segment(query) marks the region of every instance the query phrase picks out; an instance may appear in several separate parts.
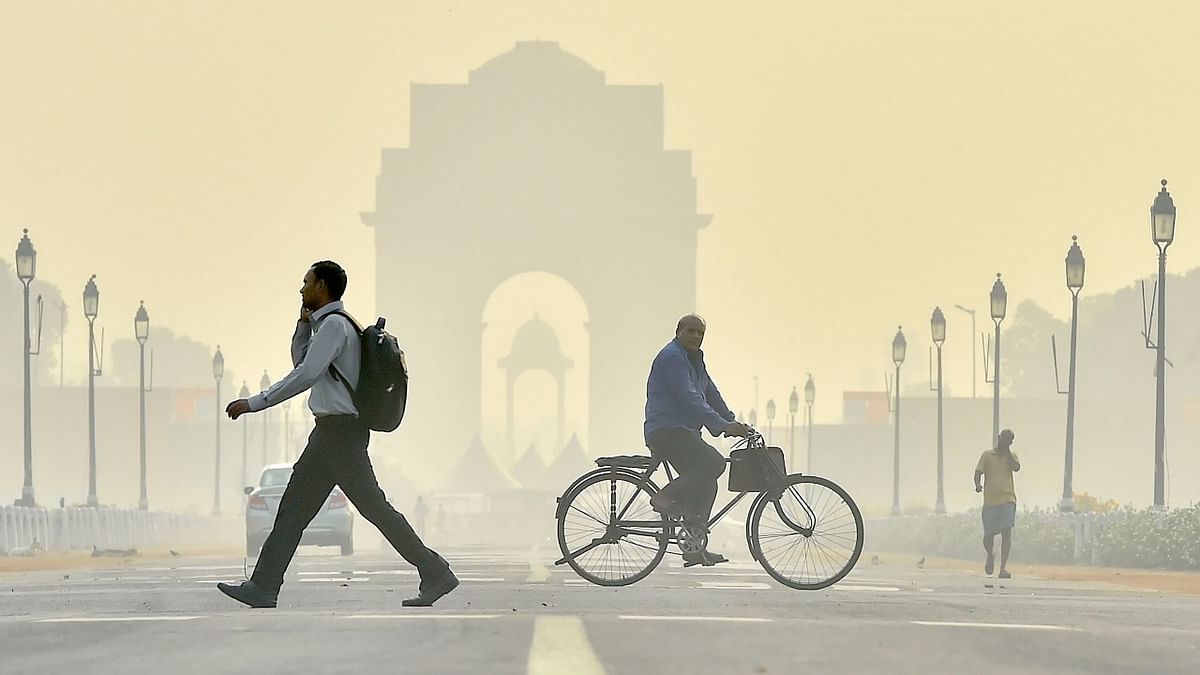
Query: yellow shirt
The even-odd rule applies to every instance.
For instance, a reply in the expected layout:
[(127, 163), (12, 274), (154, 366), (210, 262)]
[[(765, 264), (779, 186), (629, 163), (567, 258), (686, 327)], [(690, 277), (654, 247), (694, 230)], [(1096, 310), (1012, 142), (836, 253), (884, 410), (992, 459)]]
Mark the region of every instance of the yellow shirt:
[(996, 450), (992, 449), (982, 453), (976, 468), (976, 473), (982, 473), (984, 477), (984, 506), (989, 506), (1017, 502), (1013, 476), (1013, 472), (1020, 469), (1020, 463), (1016, 453), (1010, 452), (1011, 462), (1005, 457), (1000, 455)]

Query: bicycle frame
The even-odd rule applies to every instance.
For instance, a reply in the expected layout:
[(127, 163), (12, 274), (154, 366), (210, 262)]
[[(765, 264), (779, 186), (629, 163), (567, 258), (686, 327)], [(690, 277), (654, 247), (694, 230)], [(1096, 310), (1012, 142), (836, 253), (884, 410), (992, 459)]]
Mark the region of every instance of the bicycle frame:
[[(571, 553), (571, 557), (577, 557), (603, 544), (614, 543), (626, 535), (653, 537), (665, 536), (668, 542), (680, 542), (675, 528), (684, 526), (677, 520), (668, 520), (665, 526), (662, 520), (622, 520), (641, 490), (653, 496), (660, 489), (650, 479), (660, 466), (665, 469), (669, 482), (675, 478), (669, 464), (664, 460), (652, 454), (650, 465), (639, 471), (619, 466), (603, 466), (580, 477), (564, 494), (569, 493), (575, 484), (598, 475), (623, 476), (634, 480), (638, 488), (618, 509), (615, 481), (611, 487), (609, 506), (609, 521), (604, 535)], [(787, 483), (787, 474), (770, 464), (776, 474), (768, 477), (768, 489), (757, 492), (756, 502), (762, 499), (772, 499), (777, 513), (782, 521), (795, 531), (805, 536), (812, 536), (817, 517), (802, 495)], [(784, 489), (790, 490), (805, 512), (809, 525), (805, 526), (795, 522), (781, 507), (779, 497)], [(752, 491), (741, 491), (707, 521), (706, 527), (710, 530)], [(753, 429), (741, 447), (765, 447), (762, 435)], [(750, 538), (750, 522), (747, 518), (747, 542)], [(554, 564), (566, 563), (565, 556)], [(727, 457), (726, 463), (733, 461)]]

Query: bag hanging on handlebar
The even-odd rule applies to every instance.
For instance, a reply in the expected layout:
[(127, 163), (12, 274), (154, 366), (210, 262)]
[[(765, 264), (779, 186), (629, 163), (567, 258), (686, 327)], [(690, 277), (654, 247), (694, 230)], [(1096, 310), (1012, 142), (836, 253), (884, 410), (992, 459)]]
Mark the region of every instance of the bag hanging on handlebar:
[(754, 492), (767, 490), (772, 483), (776, 483), (786, 475), (783, 450), (778, 447), (749, 447), (734, 450), (730, 452), (729, 490), (735, 492)]

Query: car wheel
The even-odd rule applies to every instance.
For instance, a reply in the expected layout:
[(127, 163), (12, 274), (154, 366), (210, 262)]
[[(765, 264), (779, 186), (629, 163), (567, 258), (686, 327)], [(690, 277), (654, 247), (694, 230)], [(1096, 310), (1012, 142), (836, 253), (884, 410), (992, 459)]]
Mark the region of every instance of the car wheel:
[(354, 551), (352, 538), (348, 540), (340, 545), (341, 553), (342, 556), (348, 556), (352, 555)]

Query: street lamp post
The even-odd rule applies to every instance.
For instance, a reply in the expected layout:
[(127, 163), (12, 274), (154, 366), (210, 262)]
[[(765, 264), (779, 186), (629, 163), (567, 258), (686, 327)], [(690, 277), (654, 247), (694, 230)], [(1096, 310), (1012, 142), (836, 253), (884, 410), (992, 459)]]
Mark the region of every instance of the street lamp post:
[(946, 323), (944, 315), (940, 307), (935, 307), (931, 320), (931, 330), (932, 338), (937, 350), (937, 494), (935, 511), (938, 515), (946, 512), (944, 497), (943, 442), (943, 387), (942, 348), (946, 335)]
[(94, 379), (100, 373), (95, 365), (95, 353), (94, 322), (98, 314), (99, 291), (95, 282), (95, 275), (92, 275), (86, 285), (83, 294), (84, 313), (89, 325), (88, 397), (89, 427), (89, 490), (87, 498), (87, 506), (92, 507), (98, 506), (98, 502), (96, 486), (97, 479), (95, 429), (95, 396)]
[(771, 441), (773, 426), (773, 421), (775, 417), (776, 409), (775, 403), (773, 399), (769, 399), (767, 403), (766, 410), (768, 425), (768, 430), (767, 441), (768, 447), (771, 443)]
[[(264, 467), (268, 464), (268, 432), (269, 430), (268, 423), (270, 411), (269, 408), (263, 411), (263, 430), (262, 453), (262, 463)], [(265, 391), (272, 385), (265, 369), (260, 379), (260, 391)]]
[(212, 360), (213, 375), (216, 384), (215, 407), (215, 474), (213, 515), (220, 515), (221, 440), (220, 427), (222, 409), (221, 408), (221, 382), (224, 372), (224, 358), (219, 345)]
[(140, 488), (139, 509), (144, 511), (148, 509), (147, 470), (145, 397), (146, 391), (145, 364), (145, 346), (149, 331), (149, 318), (144, 306), (144, 302), (140, 302), (134, 319), (135, 327), (135, 336), (139, 345), (139, 447), (140, 469)]
[(1063, 495), (1060, 504), (1060, 511), (1067, 512), (1074, 512), (1073, 491), (1073, 452), (1074, 430), (1076, 357), (1078, 306), (1078, 293), (1084, 284), (1085, 266), (1085, 259), (1077, 242), (1077, 237), (1072, 235), (1072, 243), (1065, 260), (1066, 284), (1072, 296), (1072, 312), (1070, 346), (1070, 359), (1068, 379), (1068, 400), (1067, 409)]
[(807, 375), (807, 380), (804, 388), (806, 405), (807, 458), (806, 473), (811, 473), (812, 467), (812, 436), (813, 406), (815, 399), (815, 387), (811, 373)]
[(1163, 179), (1161, 183), (1162, 187), (1155, 199), (1151, 208), (1152, 236), (1159, 253), (1158, 280), (1158, 313), (1156, 351), (1156, 407), (1154, 471), (1154, 505), (1159, 508), (1165, 506), (1164, 483), (1165, 402), (1165, 316), (1166, 250), (1173, 241), (1176, 217), (1176, 209), (1170, 194), (1167, 190), (1167, 180)]
[[(248, 421), (244, 419), (242, 425), (243, 433), (243, 444), (242, 467), (241, 475), (242, 479), (242, 486), (248, 485), (248, 478), (247, 474), (248, 470)], [(251, 396), (245, 380), (243, 384), (239, 392), (239, 399), (247, 399)]]
[(1000, 343), (1001, 333), (1000, 326), (1006, 314), (1007, 300), (1007, 292), (998, 272), (990, 294), (990, 313), (995, 325), (995, 331), (993, 361), (993, 425), (991, 441), (994, 447), (998, 441), (1000, 405), (1000, 373), (1001, 347)]
[(901, 510), (899, 494), (900, 440), (900, 367), (905, 358), (906, 346), (906, 341), (902, 332), (902, 328), (898, 327), (897, 333), (893, 340), (892, 347), (892, 356), (896, 370), (894, 386), (895, 387), (894, 422), (894, 463), (892, 516), (897, 516), (901, 514)]
[(795, 418), (799, 408), (799, 396), (796, 388), (794, 386), (789, 398), (789, 418), (790, 422), (789, 443), (789, 451), (788, 466), (794, 466), (795, 427)]
[[(30, 297), (30, 286), (36, 275), (36, 250), (28, 236), (28, 230), (24, 229), (16, 250), (16, 270), (18, 278), (23, 285), (24, 313), (24, 331), (23, 354), (24, 376), (24, 407), (24, 475), (21, 497), (18, 506), (32, 507), (36, 506), (32, 477), (32, 433), (31, 410), (31, 366), (30, 357), (35, 354), (31, 344)], [(39, 353), (40, 351), (40, 316), (39, 318)]]

